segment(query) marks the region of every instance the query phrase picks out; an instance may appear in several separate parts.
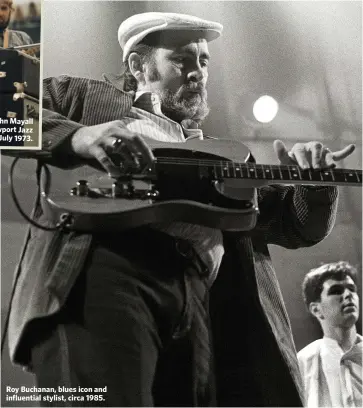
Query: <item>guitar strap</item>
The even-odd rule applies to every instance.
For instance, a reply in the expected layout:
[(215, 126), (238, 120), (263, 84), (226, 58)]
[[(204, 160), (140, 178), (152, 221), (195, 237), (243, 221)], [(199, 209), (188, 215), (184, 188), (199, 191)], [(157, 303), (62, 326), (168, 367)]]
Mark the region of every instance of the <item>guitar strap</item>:
[(9, 44), (9, 32), (7, 28), (3, 31), (3, 48), (8, 48)]

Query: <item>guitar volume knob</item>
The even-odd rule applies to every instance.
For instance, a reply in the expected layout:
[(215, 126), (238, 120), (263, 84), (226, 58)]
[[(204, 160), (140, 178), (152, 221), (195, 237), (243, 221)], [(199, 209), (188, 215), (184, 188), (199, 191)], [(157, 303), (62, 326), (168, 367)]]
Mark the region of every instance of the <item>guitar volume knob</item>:
[(125, 197), (127, 192), (127, 187), (123, 182), (119, 181), (115, 181), (112, 185), (112, 197), (115, 198)]
[(148, 198), (153, 199), (155, 199), (159, 197), (159, 191), (157, 190), (152, 190), (147, 192), (146, 192), (145, 196)]
[(76, 183), (75, 194), (79, 196), (84, 196), (88, 195), (89, 191), (89, 184), (87, 180), (80, 180)]

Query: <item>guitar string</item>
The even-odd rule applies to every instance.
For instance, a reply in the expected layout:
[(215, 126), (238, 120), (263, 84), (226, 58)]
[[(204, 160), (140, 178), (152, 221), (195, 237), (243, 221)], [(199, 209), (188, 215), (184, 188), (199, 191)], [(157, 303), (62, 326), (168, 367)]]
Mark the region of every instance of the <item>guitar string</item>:
[[(237, 162), (219, 160), (219, 161), (211, 159), (197, 159), (177, 158), (161, 157), (157, 157), (155, 162), (161, 164), (174, 164), (192, 166), (197, 166), (201, 165), (210, 166), (219, 166), (226, 167), (233, 170), (233, 166), (236, 166), (249, 169), (264, 170), (277, 170), (279, 169), (289, 171), (296, 171), (298, 167), (295, 165), (272, 165), (249, 163)], [(309, 171), (325, 173), (329, 173), (332, 171), (335, 173), (352, 174), (357, 176), (362, 175), (362, 170), (344, 169), (337, 168), (331, 169), (332, 168), (322, 169), (310, 169), (310, 168), (302, 171), (310, 172)]]
[[(285, 165), (263, 164), (255, 163), (237, 162), (222, 160), (205, 159), (181, 158), (166, 157), (158, 156), (155, 160), (156, 162), (172, 164), (184, 164), (197, 165), (201, 164), (212, 165), (236, 165), (244, 167), (259, 167), (263, 168), (266, 167), (290, 169), (296, 169), (298, 165)], [(358, 172), (362, 173), (362, 170), (359, 170), (334, 168), (333, 170), (335, 171)], [(318, 169), (320, 170), (324, 170), (326, 171), (331, 169)]]

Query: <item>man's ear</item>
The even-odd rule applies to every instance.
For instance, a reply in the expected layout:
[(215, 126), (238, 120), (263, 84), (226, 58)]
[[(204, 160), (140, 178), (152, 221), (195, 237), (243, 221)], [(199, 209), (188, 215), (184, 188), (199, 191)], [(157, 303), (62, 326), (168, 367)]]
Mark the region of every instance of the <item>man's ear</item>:
[(144, 71), (143, 66), (140, 55), (135, 52), (133, 52), (129, 55), (128, 59), (128, 63), (130, 68), (131, 75), (132, 74), (138, 82), (139, 83), (144, 83), (145, 79), (144, 78)]
[(321, 311), (320, 304), (319, 302), (311, 302), (309, 306), (309, 310), (311, 314), (315, 316), (317, 318), (321, 320), (325, 319)]

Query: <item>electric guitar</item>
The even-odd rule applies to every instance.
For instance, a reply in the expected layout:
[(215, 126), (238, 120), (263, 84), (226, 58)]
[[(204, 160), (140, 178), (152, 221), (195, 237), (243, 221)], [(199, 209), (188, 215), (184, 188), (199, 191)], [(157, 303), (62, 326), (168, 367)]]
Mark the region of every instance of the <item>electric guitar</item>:
[[(44, 211), (56, 222), (63, 221), (67, 227), (79, 231), (117, 231), (152, 223), (179, 221), (202, 225), (223, 230), (236, 231), (250, 230), (255, 226), (258, 213), (256, 197), (256, 188), (269, 184), (295, 184), (362, 186), (362, 171), (345, 169), (303, 170), (297, 166), (255, 164), (249, 149), (240, 142), (224, 140), (201, 140), (192, 139), (183, 143), (149, 142), (155, 156), (155, 160), (152, 167), (140, 170), (123, 168), (120, 162), (121, 175), (116, 180), (88, 165), (74, 170), (63, 170), (45, 167), (41, 177), (41, 198)], [(112, 159), (117, 162), (117, 156)]]

